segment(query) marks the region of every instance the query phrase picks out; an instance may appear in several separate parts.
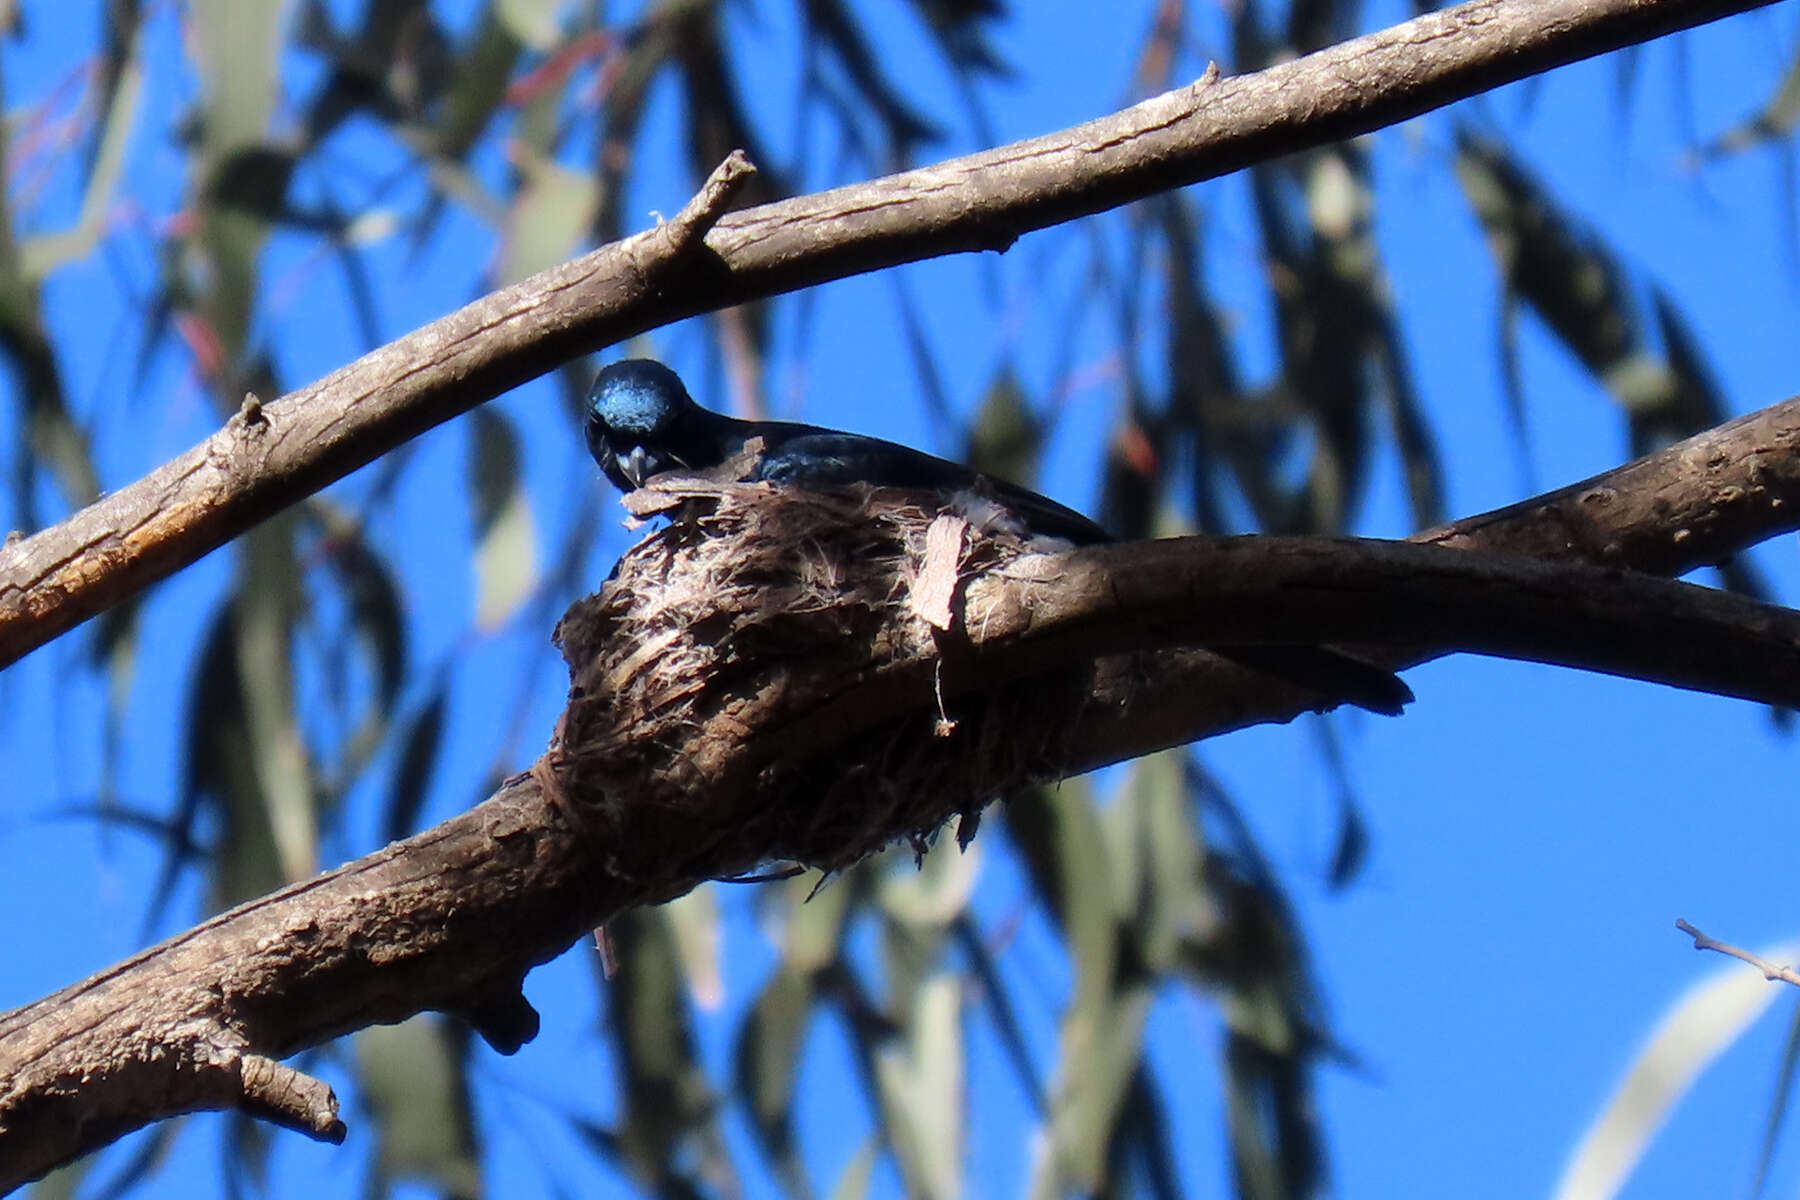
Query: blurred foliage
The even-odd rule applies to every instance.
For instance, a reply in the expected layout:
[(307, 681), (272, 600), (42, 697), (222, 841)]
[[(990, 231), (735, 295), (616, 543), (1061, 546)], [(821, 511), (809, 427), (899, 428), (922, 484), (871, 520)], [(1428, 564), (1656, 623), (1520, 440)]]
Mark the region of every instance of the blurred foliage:
[[(68, 395), (66, 363), (42, 316), (42, 290), (99, 254), (155, 264), (119, 344), (137, 347), (136, 392), (171, 359), (220, 415), (292, 385), (282, 365), (307, 359), (285, 332), (269, 247), (300, 244), (342, 272), (344, 317), (370, 347), (383, 339), (374, 272), (397, 272), (449, 227), (486, 229), (497, 248), (437, 310), (637, 227), (628, 198), (659, 155), (677, 154), (694, 181), (737, 146), (760, 165), (748, 202), (896, 168), (991, 140), (988, 99), (1015, 71), (1003, 49), (1010, 24), (1052, 18), (999, 0), (889, 0), (880, 21), (906, 23), (937, 58), (954, 100), (889, 65), (864, 5), (832, 0), (766, 0), (791, 11), (798, 138), (746, 102), (746, 79), (768, 80), (754, 8), (700, 0), (648, 0), (624, 16), (603, 4), (486, 0), (457, 16), (419, 0), (192, 0), (184, 7), (108, 0), (88, 62), (56, 95), (9, 100), (0, 247), (0, 354), (13, 382), (10, 526), (29, 531), (100, 494), (96, 438), (143, 441), (167, 406), (143, 397), (130, 410)], [(1219, 1080), (1236, 1190), (1256, 1199), (1316, 1195), (1329, 1172), (1310, 1092), (1319, 1061), (1336, 1053), (1301, 931), (1231, 798), (1190, 750), (1139, 761), (1109, 797), (1082, 780), (1016, 798), (967, 853), (894, 854), (861, 864), (815, 895), (816, 878), (768, 884), (752, 896), (773, 957), (760, 978), (721, 971), (719, 900), (710, 893), (619, 919), (609, 930), (622, 971), (598, 985), (617, 1101), (605, 1118), (571, 1097), (553, 1119), (622, 1177), (655, 1196), (733, 1194), (747, 1172), (768, 1173), (788, 1195), (862, 1194), (884, 1161), (909, 1195), (944, 1198), (964, 1190), (972, 1071), (1003, 1071), (1036, 1126), (1029, 1194), (1186, 1195), (1168, 1139), (1169, 1090), (1191, 1076)], [(123, 738), (178, 737), (187, 766), (168, 813), (98, 811), (160, 836), (168, 851), (152, 922), (193, 877), (216, 908), (312, 873), (328, 858), (417, 828), (430, 795), (477, 798), (490, 779), (453, 776), (445, 740), (465, 650), (523, 626), (543, 649), (519, 669), (521, 695), (543, 685), (555, 611), (604, 572), (592, 559), (598, 518), (586, 513), (559, 539), (524, 471), (524, 434), (511, 410), (493, 405), (468, 420), (461, 501), (435, 495), (428, 519), (401, 511), (419, 457), (404, 449), (350, 485), (268, 522), (230, 550), (234, 567), (196, 630), (187, 696), (170, 728), (121, 728), (143, 650), (137, 604), (91, 626), (89, 668), (108, 678), (109, 764)], [(1105, 520), (1130, 537), (1185, 529), (1338, 532), (1352, 527), (1382, 452), (1396, 455), (1415, 522), (1442, 517), (1443, 474), (1374, 231), (1380, 195), (1365, 143), (1349, 142), (1257, 165), (1246, 176), (1255, 245), (1222, 242), (1203, 195), (1171, 193), (1091, 223), (1072, 282), (1054, 297), (1070, 331), (1098, 322), (1113, 330), (1118, 411), (1099, 453)], [(1447, 158), (1494, 250), (1502, 357), (1523, 439), (1517, 321), (1528, 312), (1619, 405), (1637, 451), (1717, 422), (1727, 409), (1679, 306), (1574, 218), (1496, 133), (1463, 125)], [(339, 1061), (369, 1122), (368, 1195), (411, 1181), (456, 1198), (482, 1189), (481, 1050), (444, 1019), (363, 1032)], [(963, 427), (943, 431), (974, 463), (1020, 479), (1032, 474), (1087, 363), (1068, 359), (1041, 393), (1004, 363)], [(1248, 71), (1357, 32), (1359, 4), (1245, 0), (1230, 7), (1214, 57)], [(813, 1177), (802, 1151), (812, 1041), (832, 1027), (870, 1128), (835, 1181)], [(811, 322), (803, 298), (714, 316), (707, 352), (742, 406), (759, 406), (777, 332), (804, 345)], [(1184, 0), (1134, 9), (1146, 32), (1124, 99), (1199, 76), (1209, 58)], [(1202, 996), (1218, 1015), (1214, 1073), (1156, 1071), (1145, 1023), (1160, 996)], [(1273, 357), (1252, 370), (1236, 304), (1220, 295), (1208, 258), (1235, 253), (1261, 273)], [(898, 283), (903, 332), (932, 416), (957, 420), (920, 306)], [(1008, 962), (1025, 911), (1054, 933), (1067, 986), (1024, 986)], [(1791, 76), (1763, 111), (1704, 147), (1715, 156), (1792, 132), (1800, 87)], [(726, 1071), (703, 1059), (693, 1020), (728, 991), (745, 996)], [(186, 181), (169, 203), (123, 193), (130, 162), (174, 147)], [(404, 553), (412, 539), (448, 543), (468, 566), (467, 611), (444, 615), (462, 596)], [(972, 905), (983, 860), (1001, 856), (1022, 883), (1011, 916)], [(179, 73), (187, 104), (168, 128), (144, 122), (146, 75)], [(228, 1179), (259, 1177), (269, 1133), (231, 1122)], [(144, 1179), (168, 1152), (168, 1126), (140, 1138), (107, 1189)], [(524, 764), (538, 731), (504, 728), (485, 749), (492, 777)], [(426, 615), (466, 627), (448, 655), (423, 663), (412, 648)], [(1347, 798), (1333, 881), (1353, 876), (1365, 833)], [(751, 1169), (724, 1120), (738, 1111), (762, 1161)], [(84, 1193), (78, 1169), (45, 1183), (42, 1196)], [(969, 1048), (978, 1027), (1001, 1048), (981, 1067)]]

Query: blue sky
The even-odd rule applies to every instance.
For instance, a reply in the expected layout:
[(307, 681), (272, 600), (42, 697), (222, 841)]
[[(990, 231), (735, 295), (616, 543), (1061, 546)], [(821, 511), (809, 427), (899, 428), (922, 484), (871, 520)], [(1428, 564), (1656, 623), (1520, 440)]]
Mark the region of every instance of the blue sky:
[[(1721, 938), (1756, 946), (1796, 933), (1786, 870), (1800, 821), (1790, 780), (1799, 749), (1752, 705), (1538, 666), (1459, 658), (1408, 673), (1419, 702), (1398, 721), (1350, 715), (1335, 722), (1375, 840), (1364, 876), (1344, 893), (1324, 884), (1336, 808), (1310, 723), (1251, 730), (1208, 744), (1204, 755), (1231, 786), (1292, 891), (1353, 1066), (1323, 1073), (1320, 1098), (1340, 1195), (1543, 1195), (1654, 1021), (1688, 984), (1728, 964), (1694, 954), (1672, 924), (1683, 916)], [(1796, 40), (1791, 9), (1741, 17), (1643, 52), (1630, 112), (1621, 114), (1612, 62), (1587, 63), (1468, 105), (1504, 131), (1566, 204), (1683, 305), (1736, 412), (1779, 401), (1800, 386), (1800, 266), (1784, 249), (1778, 162), (1765, 152), (1685, 171), (1685, 122), (1705, 136), (1742, 117), (1771, 94)], [(1448, 170), (1450, 118), (1437, 113), (1374, 138), (1381, 242), (1449, 475), (1448, 510), (1472, 513), (1616, 464), (1626, 452), (1618, 410), (1532, 321), (1524, 328), (1530, 470), (1522, 472), (1504, 410), (1495, 345), (1498, 290), (1491, 258)], [(97, 685), (71, 671), (81, 647), (67, 638), (0, 676), (0, 753), (12, 766), (0, 908), (11, 918), (0, 1005), (23, 1002), (137, 949), (157, 851), (139, 839), (54, 814), (93, 800)], [(415, 662), (456, 655), (461, 675), (444, 778), (468, 783), (429, 799), (434, 819), (464, 807), (497, 754), (493, 728), (518, 722), (517, 767), (537, 752), (563, 694), (553, 659), (519, 712), (516, 663), (547, 631), (518, 629), (474, 644), (461, 641), (472, 587), (459, 539), (408, 532), (466, 518), (442, 496), (459, 485), (466, 420), (421, 438), (419, 475), (386, 532), (402, 553), (424, 627)], [(950, 450), (916, 395), (889, 278), (868, 276), (817, 290), (804, 343), (785, 325), (771, 393), (777, 412)], [(610, 1194), (620, 1179), (588, 1167), (531, 1117), (536, 1105), (610, 1105), (584, 948), (527, 981), (546, 1034), (511, 1061), (484, 1055), (484, 1124), (497, 1154), (496, 1194), (537, 1194), (531, 1159), (549, 1153), (562, 1179)], [(1043, 293), (1071, 229), (1026, 236), (1007, 256), (922, 263), (898, 272), (924, 309), (953, 400), (970, 407), (1003, 360), (1041, 384), (1056, 362), (1056, 304)], [(122, 484), (204, 435), (210, 413), (182, 363), (166, 354), (134, 391), (132, 363), (93, 314), (119, 304), (120, 268), (96, 261), (69, 271), (47, 298), (79, 398), (99, 426), (154, 405), (147, 436), (99, 439), (107, 484)], [(1625, 1194), (1678, 1198), (1747, 1189), (1792, 1000), (1785, 998), (1682, 1105)], [(1122, 103), (1145, 18), (1093, 21), (1066, 5), (1069, 20), (1021, 19), (999, 35), (1018, 78), (984, 91), (1001, 138), (1027, 136), (1106, 112)], [(226, 575), (218, 554), (157, 591), (129, 722), (167, 734), (130, 740), (124, 794), (154, 809), (179, 789), (177, 713), (199, 606), (212, 603)], [(1167, 995), (1152, 1022), (1164, 1084), (1189, 1080), (1177, 1130), (1184, 1171), (1207, 1192), (1227, 1185), (1214, 1082), (1218, 1018), (1192, 996)], [(504, 400), (535, 447), (529, 484), (551, 546), (578, 502), (617, 509), (581, 452), (551, 388), (535, 384)], [(294, 282), (281, 314), (287, 382), (301, 384), (358, 352), (333, 273), (278, 242), (268, 273)], [(462, 264), (493, 244), (475, 223), (453, 219), (415, 269), (381, 276), (385, 333), (392, 337), (471, 297)], [(1029, 1126), (1015, 1087), (998, 1072), (976, 1084), (971, 1194), (1012, 1195), (1029, 1161)], [(1062, 500), (1092, 505), (1092, 441), (1120, 404), (1102, 330), (1090, 330), (1094, 383), (1074, 394), (1043, 483)], [(31, 41), (1, 48), (12, 105), (37, 101), (86, 54), (92, 14), (63, 22), (30, 4)], [(277, 1195), (348, 1194), (362, 1153), (353, 1138), (341, 1151), (279, 1135), (273, 1164)], [(769, 80), (744, 82), (775, 130), (792, 128), (787, 6), (769, 3), (741, 33), (765, 41)], [(805, 1140), (816, 1183), (828, 1189), (861, 1140), (860, 1100), (836, 1115), (828, 1086)], [(152, 221), (178, 201), (180, 157), (157, 130), (141, 140), (130, 185)], [(185, 1131), (155, 1195), (213, 1195), (215, 1121)], [(652, 335), (705, 403), (727, 403), (695, 327)], [(745, 891), (725, 891), (728, 979), (768, 961)], [(1252, 263), (1214, 256), (1221, 286), (1236, 289), (1250, 366), (1267, 368)], [(1409, 532), (1396, 461), (1388, 455), (1360, 531), (1393, 537)], [(1028, 922), (1004, 965), (1019, 978), (1054, 983), (1060, 969), (1047, 927)], [(627, 209), (638, 219), (677, 208), (688, 190), (672, 147)], [(1228, 179), (1198, 189), (1231, 245), (1255, 244), (1241, 187)], [(162, 120), (184, 91), (165, 13), (153, 83)], [(1755, 555), (1786, 599), (1800, 594), (1794, 538), (1780, 537)], [(1021, 894), (997, 853), (985, 854), (980, 895), (990, 922)], [(741, 995), (700, 1019), (708, 1061), (724, 1065)], [(896, 62), (930, 73), (918, 36), (872, 4)], [(830, 1084), (835, 1030), (815, 1035), (808, 1063)], [(373, 819), (328, 849), (337, 859), (373, 847)], [(142, 239), (123, 239), (124, 278), (146, 279)], [(593, 577), (630, 541), (609, 518)], [(1775, 1165), (1778, 1195), (1800, 1183), (1791, 1151)], [(1388, 2), (1370, 7), (1371, 27), (1407, 15)], [(379, 266), (405, 263), (398, 244), (373, 252)], [(365, 153), (366, 130), (347, 133), (343, 154)], [(1053, 1045), (1053, 1010), (1028, 1032)], [(960, 129), (948, 98), (933, 114)], [(993, 1049), (975, 1020), (978, 1056)], [(1678, 87), (1680, 53), (1694, 84)]]

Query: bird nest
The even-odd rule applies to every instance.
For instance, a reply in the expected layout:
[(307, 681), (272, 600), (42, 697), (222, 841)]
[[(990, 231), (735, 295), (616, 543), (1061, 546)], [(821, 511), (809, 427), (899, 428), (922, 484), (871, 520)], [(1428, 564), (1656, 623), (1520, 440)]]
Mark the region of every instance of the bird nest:
[(862, 488), (831, 492), (695, 479), (661, 479), (627, 499), (636, 516), (666, 516), (667, 524), (627, 552), (600, 591), (571, 605), (555, 634), (572, 676), (569, 701), (547, 759), (560, 797), (611, 869), (657, 893), (786, 861), (835, 870), (902, 837), (920, 846), (955, 813), (966, 840), (985, 801), (1022, 783), (1058, 773), (1052, 748), (1087, 696), (1086, 670), (1061, 667), (1031, 678), (982, 687), (956, 609), (967, 578), (1032, 553), (1030, 545), (1006, 530), (982, 530), (915, 493)]

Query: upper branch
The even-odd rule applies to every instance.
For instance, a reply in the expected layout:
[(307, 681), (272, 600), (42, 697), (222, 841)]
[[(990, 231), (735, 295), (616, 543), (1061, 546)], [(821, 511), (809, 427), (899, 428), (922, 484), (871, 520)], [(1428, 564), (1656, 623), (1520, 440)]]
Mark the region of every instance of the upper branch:
[(1251, 75), (1202, 80), (1101, 119), (1053, 134), (876, 180), (720, 217), (744, 164), (728, 165), (676, 221), (556, 267), (472, 303), (273, 403), (252, 407), (186, 454), (48, 529), (0, 549), (0, 666), (216, 548), (279, 509), (325, 486), (438, 424), (574, 357), (676, 319), (895, 264), (961, 251), (1005, 248), (1020, 234), (1238, 169), (1250, 163), (1368, 131), (1546, 69), (1770, 3), (1756, 0), (1473, 0)]

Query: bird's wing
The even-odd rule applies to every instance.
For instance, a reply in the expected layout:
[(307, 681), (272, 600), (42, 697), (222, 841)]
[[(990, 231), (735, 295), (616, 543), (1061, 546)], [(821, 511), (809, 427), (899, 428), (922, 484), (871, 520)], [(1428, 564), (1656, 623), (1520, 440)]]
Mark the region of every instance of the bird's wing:
[(947, 495), (969, 491), (996, 503), (1034, 535), (1062, 538), (1080, 545), (1109, 540), (1099, 526), (1080, 513), (1035, 492), (938, 457), (880, 439), (811, 427), (767, 423), (773, 434), (765, 434), (768, 447), (754, 475), (755, 479), (806, 486), (837, 486), (864, 484), (871, 486), (939, 490)]
[(905, 487), (955, 487), (958, 470), (955, 465), (905, 446), (862, 435), (776, 422), (755, 423), (749, 433), (765, 437), (766, 450), (755, 474), (756, 479), (807, 486), (837, 486), (861, 483), (876, 486)]

